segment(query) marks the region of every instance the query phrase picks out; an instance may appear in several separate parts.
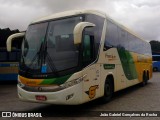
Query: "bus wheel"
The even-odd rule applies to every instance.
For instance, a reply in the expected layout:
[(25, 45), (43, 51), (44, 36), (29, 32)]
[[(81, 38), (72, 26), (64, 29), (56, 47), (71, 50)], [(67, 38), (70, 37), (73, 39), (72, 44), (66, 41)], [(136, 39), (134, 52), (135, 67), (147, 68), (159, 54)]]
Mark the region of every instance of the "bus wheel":
[(146, 86), (148, 84), (149, 76), (149, 72), (147, 72), (147, 77), (146, 80), (147, 78), (146, 82)]
[(147, 76), (144, 72), (143, 74), (143, 80), (141, 84), (142, 88), (143, 87), (147, 84)]
[(113, 93), (113, 86), (110, 79), (107, 79), (105, 83), (104, 92), (104, 96), (102, 97), (102, 101), (105, 103), (109, 102), (111, 100)]
[(158, 70), (157, 66), (156, 68), (155, 66), (153, 69), (154, 72), (157, 72)]

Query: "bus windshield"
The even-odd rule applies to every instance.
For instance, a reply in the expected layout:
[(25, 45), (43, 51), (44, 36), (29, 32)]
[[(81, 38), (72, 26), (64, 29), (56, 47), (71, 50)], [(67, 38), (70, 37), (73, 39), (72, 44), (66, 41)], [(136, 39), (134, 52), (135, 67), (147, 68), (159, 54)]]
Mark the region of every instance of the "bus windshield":
[(57, 20), (53, 21), (30, 25), (27, 30), (26, 33), (25, 39), (23, 40), (22, 47), (22, 53), (20, 65), (20, 69), (24, 69), (31, 70), (37, 71), (39, 73), (48, 73), (57, 72), (76, 67), (78, 64), (78, 59), (79, 53), (78, 48), (74, 45), (73, 32), (74, 28), (76, 24), (82, 21), (82, 17), (71, 17), (73, 18), (69, 18)]

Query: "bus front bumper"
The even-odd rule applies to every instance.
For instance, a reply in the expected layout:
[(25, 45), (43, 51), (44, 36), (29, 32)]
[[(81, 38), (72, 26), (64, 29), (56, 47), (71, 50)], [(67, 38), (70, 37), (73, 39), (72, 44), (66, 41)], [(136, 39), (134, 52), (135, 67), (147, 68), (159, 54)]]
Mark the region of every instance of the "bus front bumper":
[[(59, 91), (53, 92), (30, 92), (23, 89), (18, 85), (17, 84), (18, 93), (18, 97), (23, 101), (44, 103), (54, 104), (69, 105), (74, 105), (81, 104), (85, 101), (82, 100), (82, 94), (83, 96), (82, 89), (82, 83), (80, 83), (78, 84), (73, 86)], [(42, 96), (46, 98), (45, 100), (37, 100), (36, 96)]]

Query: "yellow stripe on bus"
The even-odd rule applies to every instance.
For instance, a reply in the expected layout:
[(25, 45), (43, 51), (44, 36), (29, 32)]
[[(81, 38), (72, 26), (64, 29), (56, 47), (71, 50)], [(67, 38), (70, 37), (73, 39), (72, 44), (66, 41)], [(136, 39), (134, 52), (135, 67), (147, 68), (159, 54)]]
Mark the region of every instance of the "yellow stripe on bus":
[(20, 76), (19, 75), (19, 80), (24, 84), (30, 86), (39, 86), (39, 84), (44, 80), (42, 79), (30, 79)]
[(1, 68), (0, 69), (0, 74), (4, 74), (17, 73), (18, 75), (18, 67), (3, 67)]

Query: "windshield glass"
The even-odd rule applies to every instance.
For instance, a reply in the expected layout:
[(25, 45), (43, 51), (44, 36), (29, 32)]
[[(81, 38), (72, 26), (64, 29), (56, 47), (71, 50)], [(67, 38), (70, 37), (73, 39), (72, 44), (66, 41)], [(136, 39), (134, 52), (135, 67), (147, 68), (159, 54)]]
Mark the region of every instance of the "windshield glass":
[(74, 28), (76, 24), (82, 21), (82, 17), (71, 17), (73, 18), (69, 18), (48, 22), (38, 24), (30, 25), (26, 33), (25, 39), (23, 41), (22, 47), (22, 51), (21, 66), (22, 66), (30, 70), (37, 70), (37, 72), (42, 73), (49, 73), (61, 71), (68, 69), (75, 68), (78, 64), (78, 60), (79, 52), (77, 46), (74, 45), (73, 32)]
[(26, 67), (33, 69), (40, 69), (41, 65), (40, 66), (40, 61), (41, 61), (38, 56), (40, 55), (40, 51), (39, 53), (41, 46), (42, 42), (44, 41), (47, 28), (47, 23), (40, 23), (42, 24), (31, 25), (27, 30), (25, 38), (23, 41), (22, 46), (22, 57), (21, 62), (26, 65)]
[[(74, 18), (69, 18), (57, 21), (54, 21), (49, 24), (47, 39), (47, 54), (46, 58), (48, 62), (50, 57), (51, 60), (53, 64), (54, 63), (55, 68), (58, 72), (59, 71), (67, 69), (72, 68), (78, 65), (78, 57), (79, 53), (78, 50), (74, 44), (73, 33), (74, 28), (77, 23), (81, 21), (81, 19), (80, 17), (76, 17), (73, 19)], [(48, 72), (52, 72), (51, 67), (50, 68)], [(53, 68), (53, 65), (52, 66)]]

